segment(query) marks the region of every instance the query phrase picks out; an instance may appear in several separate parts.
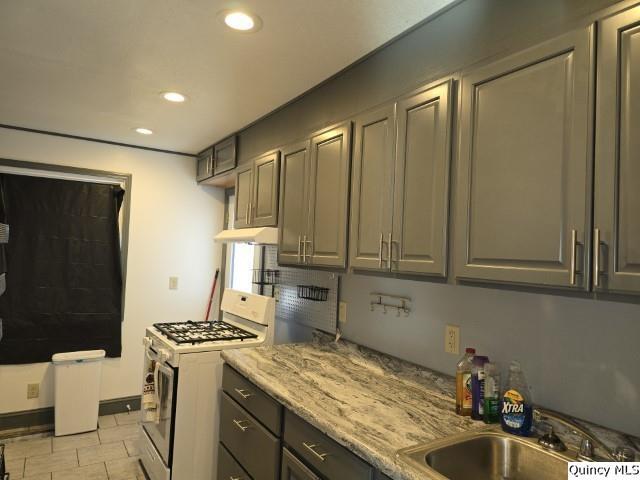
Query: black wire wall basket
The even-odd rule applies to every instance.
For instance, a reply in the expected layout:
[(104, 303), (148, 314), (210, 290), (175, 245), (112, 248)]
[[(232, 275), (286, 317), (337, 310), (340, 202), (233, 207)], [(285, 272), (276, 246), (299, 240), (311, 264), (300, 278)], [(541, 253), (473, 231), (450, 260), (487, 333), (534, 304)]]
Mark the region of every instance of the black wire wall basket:
[(310, 285), (297, 285), (297, 297), (303, 299), (321, 302), (327, 301), (329, 289), (327, 288)]
[(253, 284), (260, 285), (276, 285), (279, 283), (280, 275), (280, 271), (273, 269), (253, 269)]

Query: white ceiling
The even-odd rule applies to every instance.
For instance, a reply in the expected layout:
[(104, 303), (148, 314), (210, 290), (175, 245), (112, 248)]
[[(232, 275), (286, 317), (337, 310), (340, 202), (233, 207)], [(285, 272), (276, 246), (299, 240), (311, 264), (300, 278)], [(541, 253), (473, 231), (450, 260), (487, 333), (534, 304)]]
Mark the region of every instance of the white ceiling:
[[(154, 147), (194, 153), (262, 116), (307, 90), (448, 4), (452, 0), (244, 0), (234, 3), (212, 0), (5, 0), (0, 3), (0, 123)], [(259, 32), (250, 34), (231, 31), (218, 20), (217, 12), (241, 6), (262, 17), (263, 27)], [(189, 96), (185, 104), (169, 104), (158, 93), (174, 89)], [(132, 131), (136, 127), (147, 127), (156, 132), (151, 137), (142, 136)]]

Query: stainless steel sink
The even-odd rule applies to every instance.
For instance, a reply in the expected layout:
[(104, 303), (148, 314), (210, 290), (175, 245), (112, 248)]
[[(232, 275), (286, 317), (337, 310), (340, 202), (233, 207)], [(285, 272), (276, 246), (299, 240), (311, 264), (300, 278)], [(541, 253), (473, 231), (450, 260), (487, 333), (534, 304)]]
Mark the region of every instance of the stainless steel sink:
[(538, 446), (534, 439), (526, 439), (510, 435), (496, 429), (491, 429), (467, 433), (447, 438), (443, 440), (404, 449), (398, 452), (398, 457), (422, 471), (430, 478), (439, 480), (443, 479), (456, 480), (567, 480), (567, 464), (571, 459), (566, 455), (545, 450)]

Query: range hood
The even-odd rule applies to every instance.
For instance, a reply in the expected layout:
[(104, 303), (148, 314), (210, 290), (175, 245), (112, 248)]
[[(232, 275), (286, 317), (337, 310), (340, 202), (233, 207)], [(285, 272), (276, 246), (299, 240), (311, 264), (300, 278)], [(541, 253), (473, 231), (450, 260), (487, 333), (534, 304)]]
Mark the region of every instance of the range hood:
[(222, 243), (244, 243), (259, 244), (276, 245), (278, 241), (278, 229), (273, 227), (262, 227), (258, 228), (248, 228), (224, 230), (214, 237), (214, 241)]

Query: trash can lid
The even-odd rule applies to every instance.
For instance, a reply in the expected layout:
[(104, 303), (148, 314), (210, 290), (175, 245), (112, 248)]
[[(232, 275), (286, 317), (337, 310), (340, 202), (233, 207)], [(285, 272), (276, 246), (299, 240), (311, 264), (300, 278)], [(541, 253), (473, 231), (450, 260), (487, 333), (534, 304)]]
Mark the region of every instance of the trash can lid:
[(59, 353), (53, 355), (51, 360), (55, 363), (77, 362), (93, 360), (98, 360), (104, 358), (106, 353), (104, 350), (92, 350), (88, 351), (82, 351)]

